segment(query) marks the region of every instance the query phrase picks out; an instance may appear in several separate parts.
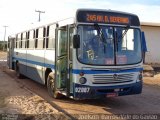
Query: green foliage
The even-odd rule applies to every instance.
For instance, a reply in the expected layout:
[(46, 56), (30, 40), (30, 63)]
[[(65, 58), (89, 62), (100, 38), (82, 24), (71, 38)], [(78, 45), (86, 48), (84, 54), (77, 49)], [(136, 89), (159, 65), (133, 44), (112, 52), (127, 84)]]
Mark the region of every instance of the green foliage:
[[(0, 41), (0, 51), (2, 51), (3, 50), (3, 46), (4, 47), (4, 51), (8, 50), (7, 49), (7, 41), (3, 42), (5, 41)], [(5, 45), (6, 46), (4, 46), (4, 45)]]

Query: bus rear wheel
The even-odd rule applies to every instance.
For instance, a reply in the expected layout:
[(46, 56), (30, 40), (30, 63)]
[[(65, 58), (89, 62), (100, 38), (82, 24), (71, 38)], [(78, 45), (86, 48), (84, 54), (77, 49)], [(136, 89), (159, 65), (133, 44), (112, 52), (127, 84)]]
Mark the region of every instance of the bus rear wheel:
[(20, 72), (19, 67), (19, 63), (17, 63), (16, 66), (16, 74), (17, 78), (22, 79), (23, 77), (23, 76)]
[(47, 82), (47, 86), (48, 92), (50, 96), (57, 99), (62, 98), (62, 96), (59, 92), (55, 90), (54, 79), (54, 74), (52, 72), (48, 75)]

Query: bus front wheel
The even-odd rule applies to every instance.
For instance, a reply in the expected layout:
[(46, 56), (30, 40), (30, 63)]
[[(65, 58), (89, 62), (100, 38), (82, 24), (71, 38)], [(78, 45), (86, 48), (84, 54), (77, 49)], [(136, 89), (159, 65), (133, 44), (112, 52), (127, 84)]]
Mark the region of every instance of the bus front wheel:
[(49, 95), (54, 98), (58, 99), (62, 97), (62, 96), (59, 92), (55, 90), (54, 79), (54, 74), (52, 72), (48, 75), (47, 82), (47, 87)]

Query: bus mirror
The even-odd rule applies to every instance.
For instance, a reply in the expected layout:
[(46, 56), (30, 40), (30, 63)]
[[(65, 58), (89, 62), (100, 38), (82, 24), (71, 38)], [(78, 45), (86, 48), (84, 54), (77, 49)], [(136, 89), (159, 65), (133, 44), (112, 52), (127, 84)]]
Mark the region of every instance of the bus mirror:
[(78, 35), (74, 35), (73, 38), (73, 47), (76, 48), (80, 48), (80, 36)]

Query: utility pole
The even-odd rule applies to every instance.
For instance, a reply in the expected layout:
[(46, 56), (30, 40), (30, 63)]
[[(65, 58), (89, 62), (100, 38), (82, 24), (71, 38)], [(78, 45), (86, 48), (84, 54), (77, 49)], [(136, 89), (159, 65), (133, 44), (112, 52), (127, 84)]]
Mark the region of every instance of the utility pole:
[(3, 50), (4, 52), (5, 44), (6, 32), (6, 28), (9, 26), (4, 25), (6, 26), (2, 26), (5, 28), (4, 35), (4, 39), (3, 46)]
[(38, 19), (39, 23), (41, 19), (40, 18), (41, 13), (45, 13), (45, 11), (36, 10), (34, 11), (39, 13), (39, 21)]
[[(3, 52), (6, 52), (4, 51), (5, 49), (5, 44), (6, 32), (6, 28), (9, 26), (4, 25), (6, 26), (2, 26), (5, 28), (4, 35), (3, 48)], [(5, 59), (8, 57), (6, 56), (4, 57), (3, 58), (3, 62), (2, 65), (3, 63), (2, 69), (4, 73), (6, 66), (5, 68), (6, 63), (5, 65)]]

